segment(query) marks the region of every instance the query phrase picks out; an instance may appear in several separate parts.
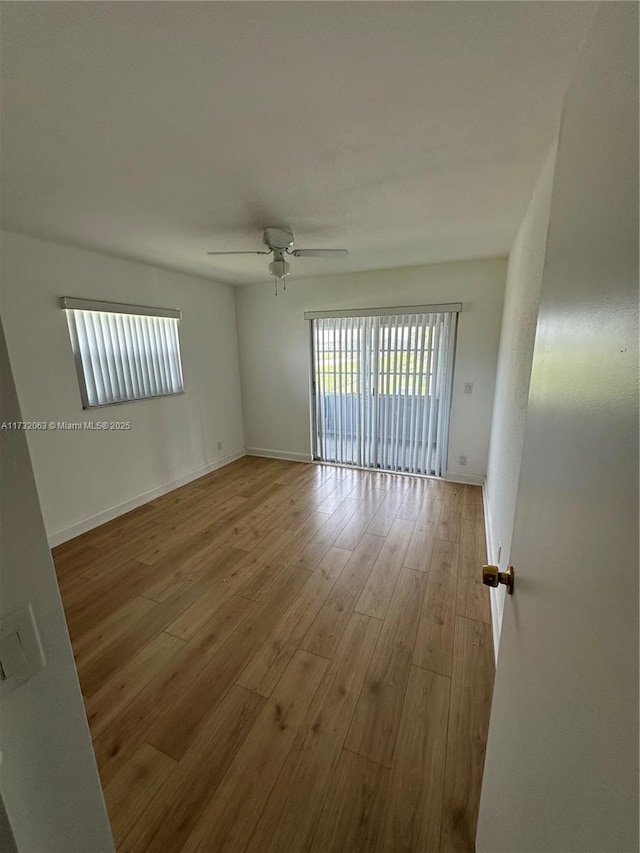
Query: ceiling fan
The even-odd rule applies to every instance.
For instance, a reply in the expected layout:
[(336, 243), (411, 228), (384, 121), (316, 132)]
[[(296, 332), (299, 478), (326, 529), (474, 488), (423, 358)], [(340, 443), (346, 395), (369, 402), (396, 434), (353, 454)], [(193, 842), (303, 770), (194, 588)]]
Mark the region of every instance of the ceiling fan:
[(263, 255), (273, 254), (273, 260), (269, 265), (269, 271), (274, 277), (277, 296), (277, 280), (283, 280), (290, 272), (290, 265), (285, 259), (285, 255), (296, 257), (312, 257), (316, 258), (345, 256), (349, 252), (344, 249), (292, 249), (295, 239), (292, 231), (274, 227), (266, 227), (263, 233), (263, 241), (268, 249), (264, 251), (257, 251), (207, 252), (208, 255), (254, 254)]

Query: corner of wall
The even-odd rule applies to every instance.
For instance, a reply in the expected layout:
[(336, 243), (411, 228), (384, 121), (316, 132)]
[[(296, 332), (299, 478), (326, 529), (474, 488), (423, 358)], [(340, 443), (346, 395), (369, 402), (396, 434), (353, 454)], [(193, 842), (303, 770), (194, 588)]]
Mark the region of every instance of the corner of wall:
[[(230, 285), (170, 271), (139, 262), (2, 231), (2, 317), (18, 395), (25, 421), (88, 422), (98, 417), (98, 411), (82, 411), (67, 326), (57, 300), (64, 294), (146, 305), (176, 305), (182, 310), (180, 338), (186, 393), (132, 402), (118, 408), (100, 410), (100, 416), (130, 422), (126, 433), (79, 431), (67, 434), (49, 430), (29, 430), (27, 437), (47, 534), (57, 543), (107, 520), (231, 460), (225, 454), (244, 452), (244, 415), (242, 408), (235, 294)], [(83, 476), (90, 468), (92, 477)]]
[[(486, 483), (483, 491), (487, 542), (490, 561), (503, 567), (510, 556), (529, 391), (529, 386), (537, 324), (539, 298), (545, 257), (557, 143), (557, 138), (550, 149), (539, 175), (532, 198), (515, 240), (509, 257), (491, 423)], [(492, 616), (495, 652), (497, 656), (505, 597), (502, 589), (491, 590)], [(502, 545), (502, 554), (498, 555), (498, 540)]]
[(71, 526), (48, 535), (48, 544), (51, 549), (69, 540), (78, 536), (151, 501), (155, 499), (233, 462), (248, 454), (244, 447), (239, 450), (218, 459), (214, 462), (198, 468), (181, 477), (167, 482), (133, 497), (124, 502), (108, 508), (96, 515), (90, 516)]
[[(489, 588), (490, 598), (491, 619), (495, 666), (497, 664), (502, 616), (502, 608), (500, 607), (499, 590), (494, 588)], [(497, 556), (494, 549), (490, 513), (490, 506), (487, 495), (487, 487), (485, 482), (482, 488), (485, 534), (487, 554), (487, 559), (489, 564), (496, 564), (497, 560)]]

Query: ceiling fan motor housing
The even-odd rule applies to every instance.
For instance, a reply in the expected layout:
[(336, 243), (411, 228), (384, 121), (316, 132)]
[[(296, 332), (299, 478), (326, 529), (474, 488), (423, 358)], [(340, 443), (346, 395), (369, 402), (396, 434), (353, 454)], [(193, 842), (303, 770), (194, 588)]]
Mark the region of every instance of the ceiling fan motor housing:
[(263, 237), (263, 242), (272, 249), (288, 250), (294, 243), (294, 236), (292, 231), (269, 227), (264, 230)]

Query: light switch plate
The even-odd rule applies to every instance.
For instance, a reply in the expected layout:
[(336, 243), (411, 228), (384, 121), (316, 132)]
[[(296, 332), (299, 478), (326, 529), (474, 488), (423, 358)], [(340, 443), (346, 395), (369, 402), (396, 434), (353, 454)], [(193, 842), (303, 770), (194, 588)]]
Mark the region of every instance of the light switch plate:
[(0, 620), (0, 656), (5, 655), (2, 665), (7, 677), (0, 680), (0, 699), (29, 679), (45, 665), (45, 659), (33, 612), (30, 605), (6, 616), (2, 616)]
[(16, 631), (0, 637), (0, 680), (4, 681), (14, 677), (18, 677), (24, 673), (28, 667), (28, 662), (18, 632)]

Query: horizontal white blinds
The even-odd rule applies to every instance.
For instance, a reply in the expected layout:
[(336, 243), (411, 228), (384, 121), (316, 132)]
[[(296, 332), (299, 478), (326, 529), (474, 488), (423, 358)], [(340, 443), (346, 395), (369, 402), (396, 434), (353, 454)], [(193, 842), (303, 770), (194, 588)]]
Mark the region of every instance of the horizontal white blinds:
[(178, 329), (178, 318), (171, 316), (147, 316), (142, 314), (66, 308), (66, 312), (73, 351), (75, 357), (83, 404), (87, 408), (183, 392), (183, 382)]
[(320, 318), (312, 320), (314, 392), (315, 454), (317, 458), (327, 461), (413, 473), (442, 475), (446, 472), (449, 418), (457, 313), (451, 311), (362, 317)]

